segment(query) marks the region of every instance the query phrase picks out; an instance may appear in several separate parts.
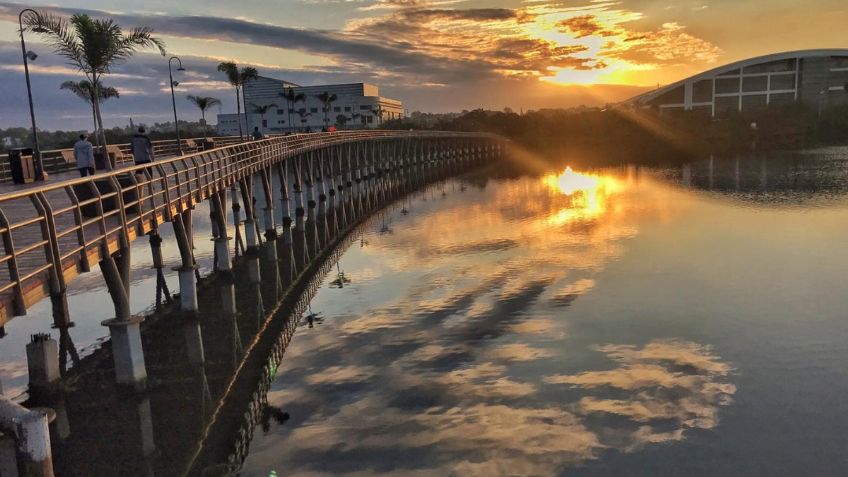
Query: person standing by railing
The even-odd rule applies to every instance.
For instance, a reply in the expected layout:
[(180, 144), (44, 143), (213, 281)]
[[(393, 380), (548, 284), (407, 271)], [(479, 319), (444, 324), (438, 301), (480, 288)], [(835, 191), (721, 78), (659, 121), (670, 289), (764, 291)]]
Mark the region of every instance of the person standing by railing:
[(264, 136), (261, 131), (260, 133), (259, 127), (255, 127), (253, 132), (252, 135), (252, 139), (255, 140), (260, 140), (264, 138)]
[(81, 177), (84, 177), (95, 174), (95, 163), (93, 146), (87, 139), (87, 135), (83, 133), (79, 135), (79, 140), (74, 145), (73, 151), (77, 169), (79, 170)]
[(154, 159), (154, 155), (153, 146), (149, 136), (146, 135), (146, 130), (144, 126), (138, 127), (138, 133), (132, 138), (131, 147), (135, 165), (152, 163)]

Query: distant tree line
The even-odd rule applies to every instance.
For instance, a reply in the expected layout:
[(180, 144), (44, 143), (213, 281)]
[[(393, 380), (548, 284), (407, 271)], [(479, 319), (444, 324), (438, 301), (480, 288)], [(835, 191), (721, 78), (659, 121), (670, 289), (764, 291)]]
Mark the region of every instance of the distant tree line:
[(555, 109), (534, 111), (519, 115), (509, 110), (499, 111), (476, 110), (459, 114), (434, 114), (414, 113), (407, 118), (385, 122), (384, 127), (396, 129), (426, 129), (496, 133), (512, 139), (531, 151), (583, 164), (611, 164), (624, 163), (665, 164), (682, 162), (712, 154), (720, 156), (774, 150), (788, 150), (835, 144), (848, 144), (848, 103), (818, 112), (803, 104), (797, 103), (769, 107), (758, 111), (730, 113), (717, 118), (696, 111), (664, 112), (618, 108), (582, 108), (569, 110)]
[[(71, 148), (80, 134), (79, 130), (59, 131), (52, 131), (38, 130), (38, 136), (41, 149), (46, 150)], [(0, 153), (5, 153), (9, 148), (24, 147), (31, 147), (32, 141), (31, 129), (23, 127), (12, 127), (4, 129), (0, 128)], [(179, 125), (182, 138), (199, 138), (208, 136), (218, 136), (215, 127), (201, 124), (200, 122), (181, 121)], [(141, 124), (136, 124), (132, 126), (116, 127), (103, 130), (109, 144), (117, 144), (128, 143)], [(148, 135), (153, 140), (175, 139), (175, 130), (173, 122), (156, 123), (146, 126)]]

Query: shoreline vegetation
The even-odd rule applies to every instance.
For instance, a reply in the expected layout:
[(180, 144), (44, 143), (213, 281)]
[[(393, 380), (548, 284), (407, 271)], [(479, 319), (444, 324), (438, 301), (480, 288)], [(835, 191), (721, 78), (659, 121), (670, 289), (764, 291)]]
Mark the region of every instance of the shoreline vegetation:
[(791, 151), (816, 147), (848, 144), (848, 102), (819, 112), (799, 103), (774, 106), (757, 111), (727, 114), (715, 119), (701, 112), (685, 111), (661, 114), (657, 111), (620, 108), (597, 109), (593, 108), (557, 109), (533, 111), (519, 115), (508, 109), (501, 111), (474, 110), (457, 114), (431, 114), (413, 113), (409, 118), (383, 123), (387, 129), (432, 129), (495, 133), (510, 138), (525, 148), (542, 156), (553, 156), (558, 160), (564, 159), (576, 165), (598, 166), (628, 163), (650, 165), (678, 164), (714, 155), (720, 157), (744, 155), (760, 152)]
[[(725, 157), (769, 152), (792, 151), (827, 146), (848, 144), (848, 103), (818, 112), (802, 104), (786, 104), (752, 112), (727, 114), (716, 119), (699, 112), (660, 113), (652, 110), (635, 110), (623, 108), (596, 108), (546, 109), (518, 114), (507, 108), (503, 111), (477, 110), (454, 113), (426, 113), (414, 112), (406, 119), (384, 121), (382, 128), (400, 130), (439, 130), (495, 133), (509, 138), (530, 151), (559, 162), (565, 160), (576, 165), (599, 166), (622, 164), (667, 165), (688, 162), (710, 156)], [(38, 131), (43, 150), (70, 148), (80, 132), (75, 130), (65, 131)], [(31, 132), (25, 127), (0, 128), (0, 138), (12, 148), (30, 142)], [(215, 128), (198, 122), (180, 121), (180, 130), (183, 137), (217, 136)], [(129, 141), (135, 131), (135, 125), (105, 129), (106, 140), (113, 144)], [(152, 140), (175, 139), (173, 121), (148, 126)], [(5, 152), (6, 146), (0, 143), (0, 152)]]

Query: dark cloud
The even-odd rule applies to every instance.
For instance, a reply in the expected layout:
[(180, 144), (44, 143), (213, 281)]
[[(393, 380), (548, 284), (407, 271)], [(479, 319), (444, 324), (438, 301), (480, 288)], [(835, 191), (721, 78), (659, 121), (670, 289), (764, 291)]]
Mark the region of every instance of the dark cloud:
[[(487, 74), (484, 64), (474, 61), (458, 61), (436, 57), (410, 50), (403, 45), (389, 45), (373, 41), (362, 35), (356, 36), (331, 31), (293, 28), (281, 26), (255, 23), (237, 19), (203, 16), (187, 16), (137, 15), (115, 14), (92, 10), (49, 7), (49, 9), (63, 14), (86, 13), (92, 16), (108, 16), (126, 27), (141, 24), (151, 27), (157, 34), (198, 39), (225, 41), (244, 44), (298, 50), (313, 54), (331, 57), (338, 61), (350, 63), (373, 65), (400, 73), (416, 73), (427, 72), (432, 75), (453, 76), (457, 78)], [(19, 6), (15, 4), (0, 3), (0, 17), (9, 20)]]
[(595, 16), (591, 15), (581, 15), (557, 22), (557, 26), (563, 31), (568, 31), (574, 34), (576, 38), (581, 38), (594, 35), (607, 36), (613, 36), (617, 33), (606, 29), (598, 23)]
[[(452, 111), (482, 107), (523, 109), (603, 104), (608, 101), (622, 99), (642, 89), (632, 87), (566, 88), (539, 82), (537, 77), (548, 75), (551, 66), (581, 69), (598, 68), (598, 60), (577, 56), (585, 53), (584, 46), (560, 46), (546, 40), (518, 35), (499, 29), (504, 22), (514, 27), (527, 14), (505, 8), (453, 10), (403, 6), (385, 15), (365, 20), (343, 32), (292, 28), (219, 17), (108, 14), (123, 26), (150, 25), (159, 35), (225, 41), (300, 51), (333, 59), (333, 64), (297, 69), (260, 67), (260, 74), (285, 79), (304, 85), (364, 81), (379, 85), (382, 95), (402, 99), (407, 110)], [(110, 125), (124, 125), (132, 117), (135, 122), (168, 121), (171, 114), (167, 78), (167, 61), (154, 53), (140, 53), (116, 69), (105, 81), (122, 92), (121, 98), (104, 104), (104, 121)], [(64, 66), (63, 60), (33, 38), (31, 47), (40, 54), (32, 75), (39, 125), (51, 129), (79, 129), (89, 127), (87, 106), (67, 92), (58, 90), (64, 80), (78, 79), (82, 76)], [(20, 65), (20, 51), (15, 43), (0, 43), (0, 94), (7, 98), (0, 126), (25, 125), (28, 121), (25, 86)], [(179, 95), (200, 94), (218, 97), (223, 101), (222, 111), (235, 111), (233, 93), (216, 70), (218, 59), (182, 56), (188, 70), (181, 80)], [(0, 20), (12, 21), (21, 5), (0, 2)], [(179, 116), (194, 119), (197, 114), (188, 103), (178, 99)], [(66, 8), (54, 8), (60, 14), (81, 12), (104, 17), (104, 12)]]
[(403, 14), (406, 18), (413, 20), (417, 19), (419, 20), (430, 21), (438, 19), (463, 20), (476, 21), (481, 22), (513, 19), (518, 17), (516, 10), (501, 8), (484, 8), (482, 9), (467, 9), (463, 10), (441, 9), (412, 9), (404, 11)]

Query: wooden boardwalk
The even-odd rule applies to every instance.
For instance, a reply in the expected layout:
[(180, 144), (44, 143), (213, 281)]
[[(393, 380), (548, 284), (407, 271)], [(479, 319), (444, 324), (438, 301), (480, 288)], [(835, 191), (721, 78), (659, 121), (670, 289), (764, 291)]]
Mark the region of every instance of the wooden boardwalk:
[[(345, 145), (347, 153), (357, 153), (357, 161), (369, 159), (362, 152), (368, 143), (392, 141), (396, 151), (410, 157), (424, 157), (435, 149), (430, 145), (436, 141), (454, 141), (468, 150), (494, 143), (497, 139), (489, 135), (439, 132), (348, 131), (332, 133), (300, 134), (226, 146), (212, 150), (159, 160), (151, 167), (124, 165), (113, 171), (82, 178), (74, 171), (51, 175), (49, 182), (22, 185), (0, 184), (0, 232), (5, 252), (0, 261), (0, 327), (41, 299), (64, 291), (67, 283), (79, 274), (92, 270), (106, 254), (112, 254), (137, 238), (150, 232), (179, 213), (261, 170), (272, 168), (290, 158), (327, 147)], [(336, 174), (350, 164), (338, 158)]]

